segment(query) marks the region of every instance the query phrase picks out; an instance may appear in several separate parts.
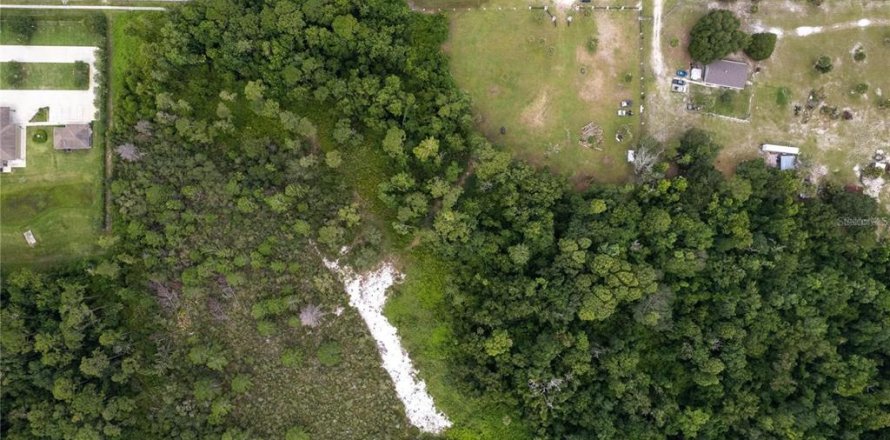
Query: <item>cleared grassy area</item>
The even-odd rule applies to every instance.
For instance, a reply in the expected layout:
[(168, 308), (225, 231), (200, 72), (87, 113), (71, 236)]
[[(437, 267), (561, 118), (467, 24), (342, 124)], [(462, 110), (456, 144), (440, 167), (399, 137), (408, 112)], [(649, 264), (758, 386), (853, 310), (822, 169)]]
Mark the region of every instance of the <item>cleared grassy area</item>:
[(740, 91), (733, 90), (719, 89), (691, 84), (689, 90), (690, 98), (690, 102), (699, 107), (699, 111), (710, 113), (717, 115), (740, 119), (746, 119), (750, 118), (750, 105), (752, 94), (750, 87)]
[[(97, 147), (84, 151), (60, 152), (53, 149), (52, 127), (39, 128), (31, 127), (27, 131), (27, 166), (0, 176), (0, 209), (2, 241), (0, 241), (0, 258), (5, 269), (23, 265), (44, 266), (90, 256), (100, 251), (96, 245), (101, 229), (102, 199), (101, 195), (102, 149)], [(38, 241), (34, 248), (27, 246), (22, 234), (30, 228)], [(32, 138), (34, 131), (43, 128), (49, 137), (45, 142), (37, 143)]]
[(0, 29), (7, 29), (11, 21), (26, 15), (33, 16), (38, 20), (36, 30), (29, 40), (10, 32), (0, 32), (0, 44), (7, 45), (23, 44), (28, 45), (94, 46), (101, 43), (101, 36), (95, 32), (96, 24), (89, 18), (91, 13), (79, 11), (37, 11), (3, 10), (3, 17), (0, 21)]
[[(494, 142), (514, 151), (518, 157), (570, 177), (579, 186), (590, 180), (616, 182), (625, 179), (629, 170), (624, 161), (625, 152), (632, 139), (617, 143), (615, 133), (626, 126), (634, 140), (638, 136), (639, 116), (619, 117), (617, 113), (620, 100), (633, 99), (635, 113), (639, 103), (639, 24), (636, 11), (597, 11), (589, 13), (551, 9), (557, 16), (557, 26), (553, 25), (547, 13), (540, 9), (528, 11), (527, 6), (516, 11), (480, 10), (452, 13), (450, 38), (445, 47), (451, 58), (452, 72), (458, 84), (473, 100), (479, 128)], [(579, 146), (581, 128), (592, 122), (603, 129), (602, 143), (594, 149)], [(596, 50), (587, 49), (590, 39), (597, 39)], [(567, 15), (573, 15), (572, 25), (567, 25)]]
[(88, 90), (89, 84), (90, 66), (86, 63), (30, 63), (2, 62), (0, 66), (0, 88), (4, 89), (27, 90), (49, 89), (60, 90)]

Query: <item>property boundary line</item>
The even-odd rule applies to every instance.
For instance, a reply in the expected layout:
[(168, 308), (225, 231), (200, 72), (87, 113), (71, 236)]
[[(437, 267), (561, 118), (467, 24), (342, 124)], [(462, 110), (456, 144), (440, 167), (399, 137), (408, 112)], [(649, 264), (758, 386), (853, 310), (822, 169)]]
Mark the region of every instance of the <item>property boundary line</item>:
[(0, 9), (26, 9), (39, 10), (91, 10), (132, 11), (158, 11), (165, 12), (167, 9), (163, 7), (139, 6), (105, 6), (83, 5), (71, 5), (67, 6), (63, 5), (32, 5), (10, 4), (0, 4)]

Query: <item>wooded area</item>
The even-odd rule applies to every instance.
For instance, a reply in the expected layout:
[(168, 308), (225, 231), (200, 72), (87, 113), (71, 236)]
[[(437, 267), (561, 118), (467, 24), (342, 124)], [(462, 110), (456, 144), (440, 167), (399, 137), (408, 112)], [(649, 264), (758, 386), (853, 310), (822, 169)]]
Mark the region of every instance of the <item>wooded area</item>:
[[(454, 86), (441, 50), (448, 24), (441, 15), (414, 14), (399, 0), (372, 0), (367, 2), (198, 0), (137, 24), (133, 31), (144, 40), (114, 113), (114, 237), (104, 239), (110, 256), (45, 275), (22, 272), (5, 276), (2, 297), (3, 437), (10, 438), (417, 438), (422, 435), (407, 425), (387, 381), (378, 379), (379, 361), (372, 342), (359, 330), (315, 334), (298, 320), (301, 309), (333, 310), (345, 302), (342, 287), (321, 263), (321, 256), (341, 257), (361, 270), (388, 254), (389, 236), (413, 238), (459, 266), (446, 297), (457, 330), (451, 362), (469, 390), (497, 394), (519, 409), (539, 437), (564, 439), (751, 438), (882, 438), (890, 428), (888, 355), (890, 350), (890, 249), (871, 226), (840, 226), (841, 219), (881, 217), (874, 200), (830, 186), (807, 192), (801, 177), (748, 161), (727, 179), (711, 166), (719, 148), (704, 131), (690, 131), (633, 185), (596, 185), (582, 193), (571, 190), (565, 180), (510, 159), (476, 132), (468, 99)], [(341, 346), (343, 361), (364, 365), (369, 374), (322, 392), (365, 402), (333, 411), (335, 403), (318, 404), (311, 412), (285, 402), (312, 399), (328, 382), (306, 386), (305, 394), (281, 395), (273, 378), (304, 365), (317, 375), (340, 364)], [(388, 211), (374, 210), (344, 178), (343, 157), (365, 142), (376, 143), (391, 172), (377, 190)], [(332, 109), (337, 119), (331, 134), (333, 148), (323, 149), (315, 115), (299, 111), (314, 106)]]

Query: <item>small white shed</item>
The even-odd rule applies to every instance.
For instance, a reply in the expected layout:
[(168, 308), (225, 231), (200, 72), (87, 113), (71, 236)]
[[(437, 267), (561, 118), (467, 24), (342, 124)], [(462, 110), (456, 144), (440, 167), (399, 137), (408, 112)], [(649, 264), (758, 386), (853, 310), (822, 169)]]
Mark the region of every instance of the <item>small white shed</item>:
[(771, 144), (762, 144), (761, 148), (763, 152), (769, 153), (788, 154), (795, 155), (799, 155), (799, 148), (795, 147), (786, 146)]

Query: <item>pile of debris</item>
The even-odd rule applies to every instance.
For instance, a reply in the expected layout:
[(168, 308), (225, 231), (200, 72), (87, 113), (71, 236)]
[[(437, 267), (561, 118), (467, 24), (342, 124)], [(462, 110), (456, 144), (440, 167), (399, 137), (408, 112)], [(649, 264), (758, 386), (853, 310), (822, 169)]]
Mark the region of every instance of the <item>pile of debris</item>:
[(881, 192), (886, 182), (885, 178), (887, 175), (888, 165), (890, 165), (890, 159), (884, 150), (878, 149), (872, 157), (872, 162), (860, 170), (858, 165), (854, 169), (857, 173), (864, 188), (864, 193), (869, 196), (878, 199)]
[(579, 142), (581, 146), (587, 148), (596, 147), (602, 144), (603, 140), (603, 129), (592, 121), (584, 126), (581, 130)]

